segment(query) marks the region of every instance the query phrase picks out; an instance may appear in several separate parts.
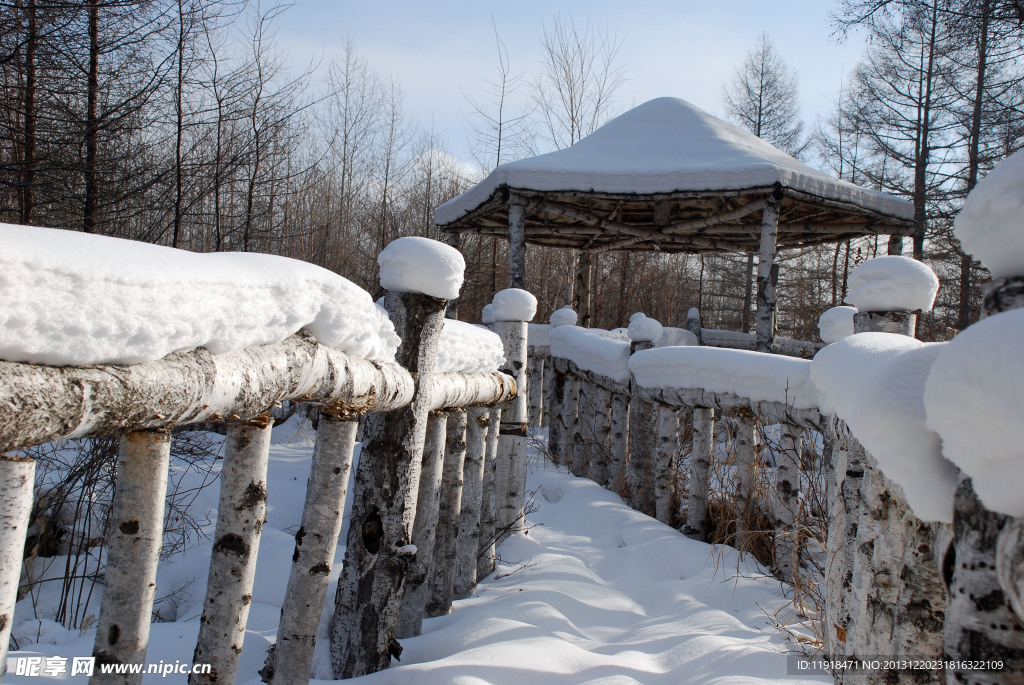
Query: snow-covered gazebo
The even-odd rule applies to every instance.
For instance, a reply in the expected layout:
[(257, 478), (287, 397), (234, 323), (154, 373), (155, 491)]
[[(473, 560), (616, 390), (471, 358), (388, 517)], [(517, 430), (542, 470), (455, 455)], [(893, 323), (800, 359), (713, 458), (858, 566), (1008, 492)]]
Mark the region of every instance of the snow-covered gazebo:
[(758, 252), (758, 350), (769, 351), (774, 336), (776, 271), (773, 267), (777, 250), (881, 234), (898, 238), (890, 243), (890, 252), (900, 252), (902, 237), (913, 233), (913, 206), (904, 200), (838, 180), (808, 166), (744, 130), (723, 121), (679, 98), (656, 98), (616, 118), (569, 148), (500, 166), (476, 186), (437, 208), (434, 222), (446, 232), (508, 236), (511, 287), (525, 288), (525, 244), (580, 249), (578, 281), (589, 291), (591, 253), (616, 250), (654, 250), (666, 252)]

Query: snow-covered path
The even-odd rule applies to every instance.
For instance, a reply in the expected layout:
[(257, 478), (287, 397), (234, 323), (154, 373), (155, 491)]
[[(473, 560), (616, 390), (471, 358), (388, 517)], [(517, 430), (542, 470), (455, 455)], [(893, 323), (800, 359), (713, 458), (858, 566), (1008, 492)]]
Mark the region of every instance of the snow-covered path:
[[(589, 481), (556, 470), (533, 454), (528, 484), (536, 506), (528, 530), (501, 545), (499, 570), (470, 598), (456, 602), (452, 615), (425, 621), (423, 636), (405, 640), (402, 663), (358, 682), (419, 685), (487, 684), (641, 683), (645, 685), (693, 683), (767, 683), (788, 680), (786, 652), (794, 649), (770, 617), (786, 605), (778, 582), (763, 574), (754, 564), (739, 560), (734, 550), (701, 544), (625, 506), (618, 497)], [(293, 421), (277, 429), (270, 463), (268, 520), (265, 526), (239, 682), (254, 685), (266, 651), (275, 634), (303, 498), (313, 434), (296, 428)], [(207, 541), (161, 564), (158, 597), (176, 588), (175, 622), (153, 624), (148, 663), (190, 663), (201, 610), (211, 543)], [(50, 621), (31, 621), (31, 607), (20, 604), (14, 634), (43, 633), (39, 644), (26, 644), (9, 656), (84, 656), (91, 653), (94, 631), (66, 631)], [(321, 676), (329, 674), (325, 614), (314, 667)], [(4, 683), (24, 685), (50, 680), (45, 677), (17, 677), (12, 666)], [(185, 676), (147, 675), (144, 684), (184, 682)], [(203, 492), (199, 507), (216, 505), (216, 487)], [(82, 675), (70, 679), (65, 672), (52, 679), (85, 683)], [(339, 547), (334, 574), (335, 580), (345, 551)], [(831, 682), (823, 678), (803, 682)]]

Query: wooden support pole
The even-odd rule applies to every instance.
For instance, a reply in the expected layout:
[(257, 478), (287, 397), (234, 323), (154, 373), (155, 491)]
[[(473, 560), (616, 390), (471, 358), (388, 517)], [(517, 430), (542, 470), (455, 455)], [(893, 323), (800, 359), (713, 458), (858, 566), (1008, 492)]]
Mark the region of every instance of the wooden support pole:
[(758, 504), (756, 500), (757, 465), (756, 432), (756, 419), (753, 415), (742, 413), (736, 419), (736, 433), (734, 443), (734, 450), (736, 474), (736, 536), (735, 545), (742, 553), (750, 550), (753, 530), (751, 525), (756, 519), (755, 515)]
[(590, 478), (590, 458), (593, 451), (593, 442), (594, 434), (593, 427), (595, 410), (594, 403), (597, 389), (595, 385), (581, 378), (579, 385), (579, 397), (575, 436), (573, 441), (572, 452), (571, 472), (578, 477)]
[(657, 437), (655, 452), (655, 470), (654, 491), (656, 503), (656, 519), (671, 526), (675, 512), (679, 508), (676, 504), (676, 475), (680, 446), (680, 411), (676, 408), (663, 405), (654, 405), (658, 414)]
[(545, 370), (547, 359), (540, 357), (529, 358), (528, 366), (529, 370), (528, 377), (529, 397), (528, 424), (530, 428), (536, 429), (544, 425), (544, 410)]
[(233, 684), (236, 679), (250, 606), (262, 527), (266, 516), (267, 500), (267, 476), (272, 420), (267, 414), (252, 421), (232, 421), (228, 423), (222, 471), (217, 523), (208, 575), (207, 590), (193, 662), (213, 664), (213, 673), (204, 675), (193, 674), (188, 677), (190, 685), (205, 683)]
[(576, 270), (573, 303), (573, 308), (579, 313), (579, 326), (590, 328), (592, 319), (592, 275), (593, 271), (592, 254), (590, 250), (583, 249), (579, 251), (579, 257)]
[(588, 468), (589, 476), (593, 481), (603, 486), (607, 485), (609, 478), (609, 464), (612, 445), (612, 425), (611, 421), (612, 405), (612, 392), (595, 384), (590, 384), (588, 391), (589, 412), (591, 416), (588, 426), (587, 440), (590, 445)]
[(800, 490), (801, 433), (798, 428), (789, 424), (781, 424), (777, 456), (777, 474), (775, 486), (774, 512), (775, 516), (775, 549), (773, 571), (780, 580), (792, 583), (799, 572), (800, 563), (799, 530), (799, 501), (798, 494)]
[(148, 645), (153, 602), (156, 588), (156, 571), (163, 540), (163, 525), (171, 440), (169, 431), (127, 433), (121, 437), (118, 459), (118, 481), (109, 522), (106, 576), (93, 654), (97, 667), (90, 682), (96, 685), (141, 683), (143, 674), (101, 674), (99, 664), (144, 664)]
[(416, 564), (410, 566), (405, 582), (405, 591), (399, 612), (396, 636), (401, 639), (420, 635), (424, 616), (430, 594), (429, 577), (432, 568), (440, 506), (440, 500), (445, 452), (448, 412), (436, 411), (428, 415), (426, 431), (421, 461), (421, 468), (412, 543), (416, 548)]
[(300, 527), (295, 536), (295, 549), (279, 625), (277, 641), (268, 657), (263, 679), (275, 685), (288, 683), (311, 670), (317, 633), (340, 535), (358, 424), (358, 414), (333, 415), (321, 408)]
[(781, 191), (772, 196), (773, 201), (768, 202), (763, 210), (757, 273), (756, 351), (770, 354), (775, 335), (776, 303), (776, 290), (778, 278), (778, 265), (775, 263), (779, 213), (778, 204), (781, 200)]
[(514, 193), (509, 199), (509, 248), (510, 288), (526, 289), (526, 251), (525, 228), (525, 200)]
[(448, 416), (443, 469), (433, 559), (428, 573), (430, 589), (424, 615), (428, 618), (450, 614), (453, 599), (457, 550), (457, 540), (464, 482), (463, 475), (467, 449), (466, 435), (467, 431), (467, 412), (462, 409), (453, 409)]
[(455, 569), (454, 598), (461, 599), (471, 595), (477, 583), (477, 559), (480, 546), (481, 516), (487, 437), (489, 425), (489, 409), (482, 407), (473, 407), (468, 410), (466, 434), (466, 453), (463, 474), (462, 504), (459, 518)]
[(492, 407), (489, 414), (482, 492), (480, 523), (480, 548), (477, 558), (477, 580), (482, 579), (494, 571), (496, 559), (497, 529), (496, 467), (499, 439), (499, 431), (502, 411), (500, 407)]
[(546, 386), (546, 393), (544, 402), (547, 419), (548, 437), (548, 453), (556, 466), (561, 465), (565, 462), (566, 457), (561, 451), (561, 443), (563, 427), (562, 420), (562, 407), (565, 400), (565, 386), (566, 374), (557, 368), (554, 358), (549, 358), (545, 376)]
[[(629, 428), (629, 475), (630, 503), (633, 508), (650, 516), (654, 516), (656, 512), (655, 481), (655, 451), (657, 431), (657, 406), (642, 399), (639, 394), (640, 388), (635, 382), (631, 382), (632, 395), (630, 399)], [(631, 341), (631, 354), (654, 347), (654, 342), (643, 340)]]
[(693, 431), (692, 452), (690, 461), (689, 488), (686, 523), (683, 532), (688, 536), (701, 541), (707, 541), (707, 520), (710, 485), (709, 478), (711, 461), (714, 444), (714, 409), (694, 406), (693, 415)]
[(579, 402), (581, 379), (571, 371), (564, 374), (563, 389), (563, 395), (559, 417), (560, 427), (558, 433), (559, 441), (557, 452), (563, 465), (571, 471), (573, 466), (573, 461), (575, 436), (578, 432), (579, 414)]
[(849, 597), (843, 589), (847, 582), (844, 564), (846, 508), (842, 488), (846, 475), (851, 436), (846, 423), (833, 417), (822, 432), (828, 466), (827, 495), (828, 517), (826, 535), (825, 579), (825, 654), (836, 657), (844, 657), (848, 617), (847, 604)]
[(33, 503), (35, 462), (32, 458), (0, 455), (0, 530), (4, 531), (0, 539), (0, 681), (6, 671), (7, 653), (13, 621), (27, 533)]
[(498, 520), (499, 527), (505, 531), (505, 535), (525, 530), (526, 472), (526, 436), (528, 417), (527, 341), (528, 327), (526, 321), (496, 321), (492, 326), (503, 342), (505, 361), (500, 370), (514, 378), (516, 385), (516, 396), (503, 405), (500, 432), (496, 477)]
[(331, 666), (336, 678), (349, 678), (385, 669), (402, 651), (395, 634), (407, 571), (418, 561), (412, 541), (420, 478), (420, 468), (428, 415), (432, 402), (430, 377), (434, 374), (446, 300), (421, 294), (388, 292), (386, 304), (402, 342), (395, 359), (414, 376), (417, 391), (410, 405), (389, 413), (372, 415), (367, 423), (361, 457), (355, 475), (352, 510), (344, 565), (336, 594), (335, 611), (331, 628)]

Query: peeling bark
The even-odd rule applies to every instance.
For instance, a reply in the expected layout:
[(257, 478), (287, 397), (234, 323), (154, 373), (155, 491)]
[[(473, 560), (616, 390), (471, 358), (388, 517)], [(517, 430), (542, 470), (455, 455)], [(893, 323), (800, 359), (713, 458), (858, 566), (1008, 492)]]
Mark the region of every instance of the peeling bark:
[[(121, 437), (117, 468), (118, 480), (109, 521), (106, 577), (93, 653), (97, 664), (144, 664), (148, 645), (152, 609), (156, 586), (156, 572), (163, 539), (163, 525), (171, 440), (169, 432), (132, 432)], [(98, 667), (89, 682), (99, 684), (119, 683), (139, 685), (142, 674), (101, 674)]]
[(267, 500), (267, 476), (272, 420), (266, 415), (263, 420), (229, 423), (225, 443), (217, 521), (203, 612), (193, 662), (213, 664), (213, 671), (209, 674), (188, 676), (190, 685), (206, 683), (235, 683), (252, 596), (261, 531), (265, 519)]
[(497, 532), (495, 487), (496, 477), (496, 463), (498, 450), (501, 407), (493, 407), (489, 415), (481, 500), (480, 529), (480, 548), (477, 558), (477, 580), (481, 579), (491, 574), (495, 568), (496, 552), (496, 536)]
[(13, 621), (26, 538), (33, 502), (35, 463), (31, 458), (0, 455), (0, 530), (4, 531), (0, 539), (0, 680), (6, 671), (7, 653)]
[(474, 590), (477, 579), (477, 558), (480, 545), (481, 515), (485, 461), (489, 416), (488, 410), (479, 406), (468, 409), (466, 437), (466, 454), (463, 472), (462, 506), (459, 518), (455, 567), (454, 598), (461, 599), (469, 596)]
[(295, 537), (296, 543), (278, 631), (278, 639), (272, 653), (268, 682), (275, 684), (285, 683), (310, 673), (318, 628), (341, 530), (358, 421), (355, 415), (337, 418), (321, 413), (311, 464), (300, 528)]

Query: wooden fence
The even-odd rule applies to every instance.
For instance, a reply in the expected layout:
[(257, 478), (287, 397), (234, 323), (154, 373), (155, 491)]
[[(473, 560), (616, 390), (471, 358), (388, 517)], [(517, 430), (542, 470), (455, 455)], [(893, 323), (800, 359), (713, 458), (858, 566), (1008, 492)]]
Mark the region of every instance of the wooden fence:
[[(401, 648), (395, 638), (417, 634), (423, 617), (449, 612), (453, 598), (471, 594), (477, 579), (493, 570), (495, 539), (516, 527), (524, 508), (526, 398), (515, 391), (524, 384), (526, 322), (502, 322), (507, 373), (434, 373), (446, 300), (417, 294), (388, 293), (387, 305), (402, 341), (395, 363), (370, 362), (321, 345), (304, 331), (281, 342), (215, 355), (200, 349), (130, 366), (50, 367), (0, 361), (0, 652), (0, 665), (5, 664), (33, 495), (34, 461), (18, 451), (55, 439), (120, 435), (117, 484), (109, 527), (105, 582), (94, 650), (97, 663), (144, 664), (163, 529), (172, 427), (220, 421), (227, 425), (219, 508), (195, 662), (213, 664), (212, 674), (190, 676), (190, 682), (234, 683), (249, 609), (261, 530), (267, 503), (266, 480), (272, 407), (287, 400), (312, 405), (320, 414), (305, 502), (278, 632), (262, 674), (267, 682), (306, 682), (340, 530), (359, 419), (367, 415), (355, 486), (345, 569), (339, 587), (333, 626), (338, 677), (377, 669)], [(101, 675), (97, 666), (92, 682), (141, 682), (142, 675)], [(390, 591), (374, 593), (364, 586), (368, 579)], [(417, 496), (426, 491), (441, 492), (439, 497)]]

